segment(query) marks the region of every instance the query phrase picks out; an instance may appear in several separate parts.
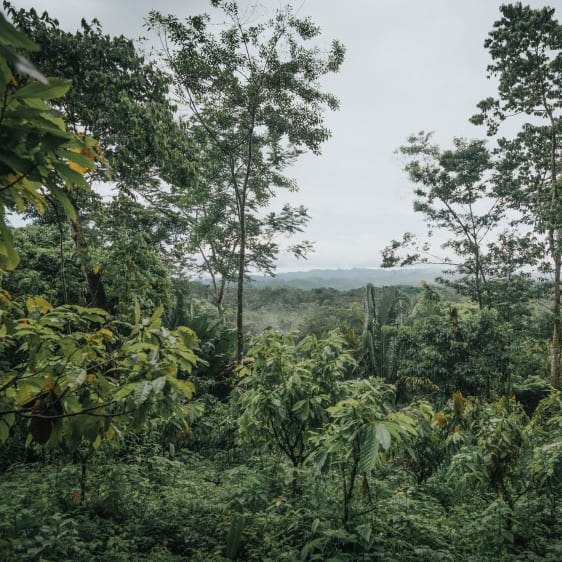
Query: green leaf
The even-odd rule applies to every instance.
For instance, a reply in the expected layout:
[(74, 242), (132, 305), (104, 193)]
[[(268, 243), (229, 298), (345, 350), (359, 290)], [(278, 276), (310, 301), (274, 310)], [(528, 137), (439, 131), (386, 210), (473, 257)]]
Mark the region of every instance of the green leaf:
[(160, 394), (163, 390), (166, 384), (167, 380), (165, 376), (164, 376), (156, 378), (152, 382), (152, 388), (153, 392), (155, 395)]
[(65, 412), (70, 413), (76, 413), (82, 411), (83, 408), (79, 400), (76, 396), (71, 396), (64, 399), (64, 404)]
[(361, 454), (359, 467), (361, 471), (368, 474), (375, 468), (379, 461), (379, 440), (377, 435), (376, 428), (372, 425), (368, 425), (364, 428), (363, 439), (361, 446)]
[(35, 99), (52, 99), (61, 97), (71, 88), (71, 82), (69, 81), (57, 78), (49, 78), (47, 85), (40, 82), (35, 82), (24, 87), (16, 91), (14, 95), (15, 99), (26, 99), (30, 98)]
[(22, 174), (22, 170), (26, 170), (32, 166), (32, 160), (28, 158), (23, 158), (14, 152), (2, 151), (0, 154), (0, 161), (6, 165), (12, 170), (16, 173)]
[(123, 386), (113, 395), (113, 399), (117, 401), (128, 396), (137, 387), (137, 383), (128, 383)]
[(139, 406), (143, 404), (147, 401), (151, 394), (152, 390), (152, 385), (150, 381), (143, 381), (137, 384), (132, 394), (135, 405)]
[(188, 398), (192, 397), (195, 391), (195, 385), (190, 381), (179, 379), (171, 375), (166, 375), (166, 380), (178, 391)]
[(0, 209), (0, 271), (5, 270), (9, 271), (15, 269), (19, 263), (19, 257), (14, 246), (12, 234), (3, 220), (3, 214)]
[(27, 404), (41, 392), (41, 386), (35, 383), (28, 383), (21, 385), (17, 395), (17, 402), (22, 405)]
[(16, 53), (15, 60), (15, 66), (17, 71), (21, 74), (29, 76), (36, 79), (42, 83), (46, 84), (48, 80), (27, 58), (20, 55)]
[(135, 300), (134, 307), (134, 320), (135, 326), (139, 326), (140, 325), (141, 317), (141, 312), (140, 305), (138, 301), (139, 300)]
[(1, 443), (7, 440), (9, 436), (9, 428), (7, 424), (2, 420), (0, 420), (0, 443)]
[(68, 187), (77, 186), (81, 186), (89, 189), (89, 185), (81, 174), (71, 169), (65, 164), (61, 162), (53, 162), (53, 166), (58, 175), (64, 180)]
[(74, 376), (69, 383), (68, 387), (74, 389), (79, 387), (83, 385), (86, 380), (87, 375), (87, 371), (84, 369), (80, 369)]
[(23, 33), (17, 29), (6, 19), (4, 15), (0, 12), (0, 44), (8, 45), (29, 51), (38, 51), (39, 47)]
[(51, 193), (61, 205), (70, 219), (76, 219), (76, 211), (70, 200), (64, 191), (59, 188), (55, 186), (51, 186), (50, 191)]
[(377, 439), (386, 452), (389, 448), (391, 443), (391, 436), (388, 430), (384, 424), (380, 423), (375, 426), (376, 428), (376, 433)]
[(69, 160), (77, 164), (81, 167), (90, 170), (95, 168), (95, 162), (90, 158), (79, 152), (71, 150), (66, 150), (63, 155)]
[(159, 346), (148, 342), (136, 342), (136, 343), (126, 346), (127, 351), (131, 353), (141, 351), (153, 351), (155, 352), (159, 350)]
[(160, 305), (154, 312), (150, 320), (150, 329), (160, 329), (161, 325), (161, 320), (164, 309), (163, 305)]

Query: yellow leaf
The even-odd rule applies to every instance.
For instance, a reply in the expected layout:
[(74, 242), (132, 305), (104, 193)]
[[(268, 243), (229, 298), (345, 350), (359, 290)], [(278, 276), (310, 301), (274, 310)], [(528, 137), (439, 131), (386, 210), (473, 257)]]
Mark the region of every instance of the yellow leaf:
[(70, 168), (81, 175), (84, 175), (88, 170), (87, 168), (83, 167), (76, 163), (69, 160), (68, 164), (69, 168)]
[[(73, 170), (83, 176), (87, 172), (94, 167), (93, 162), (95, 161), (95, 154), (91, 149), (87, 148), (72, 148), (68, 151), (78, 154), (85, 157), (93, 163), (91, 164), (85, 162), (83, 158), (81, 163), (87, 165), (83, 165), (71, 159), (68, 160), (68, 166)], [(74, 158), (79, 160), (79, 158)]]
[(100, 435), (98, 435), (92, 444), (93, 448), (96, 450), (98, 449), (102, 442), (102, 436)]
[(53, 377), (50, 375), (45, 378), (45, 379), (43, 383), (42, 390), (43, 391), (45, 392), (53, 390), (55, 386), (55, 382)]
[(41, 297), (34, 297), (32, 298), (28, 298), (26, 302), (27, 309), (30, 314), (37, 308), (41, 309), (40, 310), (41, 314), (45, 314), (52, 308), (50, 303)]
[(84, 148), (79, 150), (80, 153), (88, 158), (93, 162), (95, 159), (95, 155), (93, 151), (89, 148)]
[(98, 333), (107, 337), (108, 338), (112, 338), (113, 336), (113, 332), (110, 330), (106, 328), (100, 328), (102, 329), (98, 330)]
[(192, 382), (178, 379), (176, 379), (175, 384), (176, 388), (189, 398), (191, 398), (193, 394), (195, 391), (195, 387), (193, 383)]

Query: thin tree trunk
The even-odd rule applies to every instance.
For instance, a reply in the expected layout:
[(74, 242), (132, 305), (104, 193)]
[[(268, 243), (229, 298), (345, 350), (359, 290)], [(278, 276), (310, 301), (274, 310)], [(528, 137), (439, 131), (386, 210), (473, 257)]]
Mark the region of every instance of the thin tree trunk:
[(236, 320), (237, 342), (237, 361), (241, 363), (243, 359), (244, 347), (243, 322), (244, 302), (244, 287), (245, 265), (246, 236), (245, 227), (245, 210), (240, 215), (240, 246), (238, 272), (237, 289), (237, 311)]
[(213, 274), (211, 267), (207, 270), (210, 272), (214, 291), (214, 303), (217, 309), (218, 319), (220, 323), (224, 326), (226, 326), (225, 309), (224, 301), (226, 285), (225, 277), (221, 277), (220, 282), (217, 282), (217, 277)]
[[(554, 265), (553, 298), (552, 312), (553, 314), (553, 328), (551, 346), (550, 384), (554, 390), (558, 390), (560, 386), (560, 339), (561, 323), (560, 319), (561, 307), (561, 297), (560, 290), (561, 274), (560, 251), (556, 248), (552, 248)], [(555, 238), (552, 232), (551, 241)]]
[[(560, 386), (560, 330), (561, 326), (560, 315), (560, 303), (561, 297), (560, 292), (561, 270), (560, 231), (551, 223), (549, 235), (550, 241), (551, 251), (554, 263), (553, 331), (551, 349), (551, 362), (550, 379), (551, 385), (554, 390), (558, 390)], [(550, 121), (553, 131), (552, 135), (550, 159), (550, 171), (552, 190), (551, 211), (554, 213), (558, 204), (559, 196), (557, 182), (557, 153), (558, 145), (555, 130), (555, 122), (551, 112), (549, 112)], [(553, 221), (553, 215), (549, 220)]]
[(61, 285), (63, 296), (63, 302), (65, 305), (69, 304), (65, 270), (64, 238), (64, 229), (62, 220), (58, 211), (57, 205), (51, 201), (52, 206), (56, 216), (59, 233), (59, 249), (60, 263), (61, 281)]
[(90, 295), (90, 305), (101, 309), (108, 310), (108, 304), (100, 272), (94, 270), (92, 266), (88, 247), (83, 227), (78, 214), (75, 219), (69, 217), (70, 232), (78, 253), (82, 268), (88, 287)]
[(242, 186), (238, 186), (235, 169), (231, 162), (231, 168), (232, 178), (237, 200), (240, 230), (240, 244), (239, 255), (237, 289), (237, 315), (236, 319), (237, 341), (237, 362), (242, 363), (244, 351), (243, 317), (244, 309), (244, 282), (246, 267), (246, 250), (247, 234), (245, 226), (247, 197), (250, 177), (253, 163), (253, 134), (255, 122), (255, 115), (256, 111), (254, 107), (251, 112), (251, 124), (248, 131), (248, 151), (245, 164), (245, 174)]

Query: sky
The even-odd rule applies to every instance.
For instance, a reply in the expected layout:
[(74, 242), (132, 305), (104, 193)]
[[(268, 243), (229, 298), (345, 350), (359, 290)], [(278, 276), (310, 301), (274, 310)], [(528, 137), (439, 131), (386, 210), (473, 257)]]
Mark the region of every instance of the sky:
[[(338, 112), (326, 112), (325, 121), (333, 136), (323, 146), (321, 156), (305, 155), (286, 173), (297, 180), (299, 192), (295, 194), (279, 193), (276, 208), (287, 202), (306, 206), (312, 218), (301, 238), (315, 242), (315, 251), (304, 261), (282, 254), (278, 262), (278, 272), (317, 268), (376, 267), (380, 265), (382, 249), (393, 239), (399, 239), (406, 230), (422, 235), (425, 231), (423, 220), (413, 212), (413, 187), (402, 169), (403, 163), (396, 152), (411, 133), (434, 130), (434, 140), (443, 147), (449, 146), (454, 137), (483, 138), (486, 131), (467, 122), (480, 100), (496, 94), (495, 81), (486, 79), (486, 66), (491, 61), (482, 44), (499, 15), (500, 0), (294, 0), (293, 5), (299, 16), (309, 16), (323, 29), (317, 45), (327, 48), (333, 38), (339, 40), (347, 47), (346, 59), (339, 73), (324, 78), (322, 87), (337, 96), (342, 104)], [(99, 20), (106, 33), (136, 38), (147, 33), (142, 24), (151, 8), (180, 18), (210, 10), (207, 0), (13, 0), (14, 6), (48, 12), (59, 20), (62, 28), (72, 32), (78, 28), (81, 18)], [(254, 17), (270, 14), (287, 3), (281, 0), (262, 0), (255, 8)], [(556, 8), (558, 18), (562, 20), (562, 0), (532, 1), (525, 2), (536, 8), (548, 5)], [(256, 4), (254, 0), (238, 0), (241, 8)]]

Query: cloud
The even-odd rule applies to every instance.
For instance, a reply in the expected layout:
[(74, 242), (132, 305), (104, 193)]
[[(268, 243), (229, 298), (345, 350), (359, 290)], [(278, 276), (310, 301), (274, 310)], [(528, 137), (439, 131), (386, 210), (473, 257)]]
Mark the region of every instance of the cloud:
[[(378, 265), (382, 248), (393, 238), (400, 238), (405, 230), (423, 229), (421, 221), (413, 214), (411, 190), (394, 152), (412, 132), (434, 129), (436, 142), (447, 146), (455, 136), (482, 137), (485, 132), (467, 123), (478, 101), (494, 93), (495, 85), (486, 79), (487, 52), (483, 49), (483, 42), (499, 13), (500, 0), (476, 0), (466, 2), (443, 0), (353, 0), (347, 2), (327, 2), (323, 0), (308, 0), (294, 4), (301, 7), (299, 15), (310, 15), (323, 31), (321, 44), (326, 46), (333, 37), (340, 40), (347, 46), (347, 58), (340, 73), (323, 81), (324, 87), (341, 98), (341, 111), (326, 116), (326, 121), (333, 134), (319, 157), (305, 156), (288, 173), (297, 179), (301, 191), (294, 195), (280, 194), (280, 203), (286, 201), (307, 206), (313, 219), (304, 238), (316, 240), (316, 252), (307, 263), (312, 267), (347, 265)], [(159, 11), (181, 17), (207, 10), (209, 4), (203, 0), (139, 0), (134, 2), (123, 0), (42, 0), (34, 2), (21, 0), (17, 6), (48, 10), (69, 30), (76, 29), (82, 17), (100, 19), (106, 32), (136, 37), (145, 33), (143, 18), (155, 5)], [(260, 4), (262, 13), (275, 8), (280, 3), (271, 1)], [(243, 7), (255, 2), (239, 2)], [(532, 6), (543, 5), (533, 0)]]

